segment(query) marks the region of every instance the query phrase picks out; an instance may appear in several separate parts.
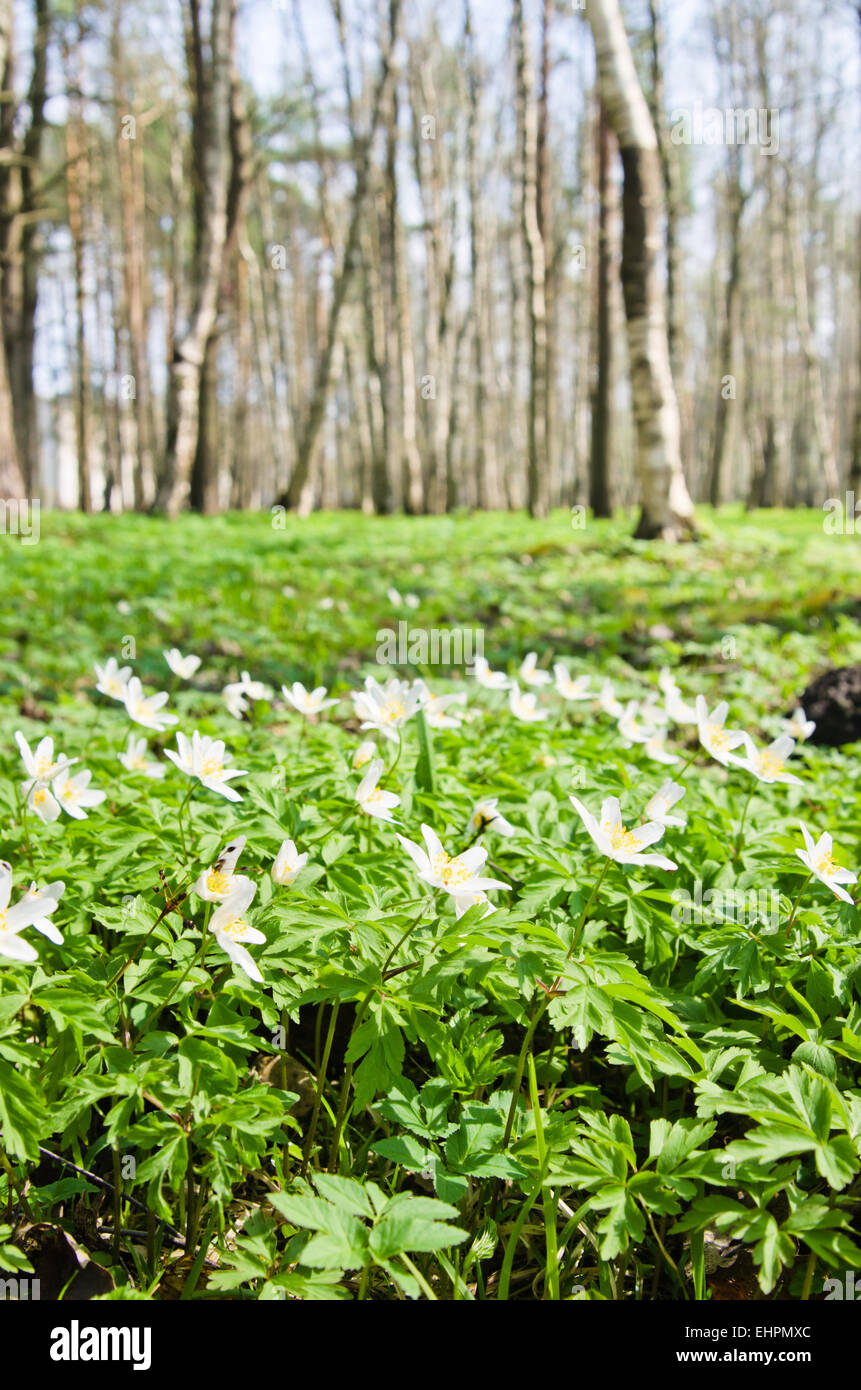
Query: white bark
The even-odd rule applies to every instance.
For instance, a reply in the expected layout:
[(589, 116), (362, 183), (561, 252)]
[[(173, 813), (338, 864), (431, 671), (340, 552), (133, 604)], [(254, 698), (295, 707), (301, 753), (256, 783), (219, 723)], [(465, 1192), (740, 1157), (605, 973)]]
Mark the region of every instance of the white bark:
[(675, 539), (693, 530), (693, 509), (681, 463), (679, 409), (670, 366), (665, 293), (659, 270), (660, 237), (658, 211), (663, 186), (655, 128), (637, 75), (618, 0), (589, 0), (587, 13), (594, 37), (601, 95), (619, 143), (624, 168), (622, 281), (625, 301), (632, 395), (636, 429), (636, 454), (642, 508), (637, 535)]

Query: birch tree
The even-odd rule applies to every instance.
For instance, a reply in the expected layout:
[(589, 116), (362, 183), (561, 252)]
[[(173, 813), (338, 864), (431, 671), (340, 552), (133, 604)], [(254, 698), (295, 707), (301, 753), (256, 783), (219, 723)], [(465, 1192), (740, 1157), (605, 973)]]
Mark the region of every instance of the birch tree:
[(641, 498), (641, 512), (636, 534), (645, 538), (679, 539), (694, 530), (693, 508), (681, 466), (679, 409), (670, 366), (665, 291), (661, 280), (659, 214), (663, 185), (655, 128), (635, 68), (618, 0), (590, 0), (587, 14), (594, 38), (601, 95), (618, 141), (624, 170), (621, 280), (624, 297), (636, 438), (636, 456)]

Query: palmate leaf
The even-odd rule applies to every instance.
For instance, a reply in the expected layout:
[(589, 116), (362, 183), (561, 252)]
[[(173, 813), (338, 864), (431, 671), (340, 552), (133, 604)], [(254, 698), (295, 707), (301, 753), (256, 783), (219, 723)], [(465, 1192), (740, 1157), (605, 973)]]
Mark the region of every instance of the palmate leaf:
[(7, 1061), (0, 1057), (0, 1140), (9, 1154), (17, 1158), (33, 1160), (37, 1159), (40, 1142), (51, 1132), (48, 1109), (41, 1090)]

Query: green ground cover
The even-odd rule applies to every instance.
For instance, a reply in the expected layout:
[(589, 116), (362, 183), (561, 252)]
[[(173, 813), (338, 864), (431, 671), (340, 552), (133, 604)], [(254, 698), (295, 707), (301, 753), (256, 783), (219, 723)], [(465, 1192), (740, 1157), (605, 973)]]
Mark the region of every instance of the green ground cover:
[[(630, 540), (630, 517), (608, 524), (498, 516), (410, 519), (320, 515), (274, 527), (269, 516), (190, 517), (175, 526), (144, 517), (43, 516), (38, 545), (3, 536), (0, 548), (0, 858), (11, 866), (0, 924), (0, 1269), (40, 1269), (31, 1229), (53, 1227), (91, 1255), (110, 1297), (698, 1299), (732, 1277), (737, 1296), (822, 1297), (825, 1280), (857, 1267), (861, 1186), (861, 1027), (857, 910), (832, 890), (823, 850), (809, 876), (800, 824), (834, 837), (833, 859), (855, 873), (861, 840), (858, 746), (828, 750), (801, 741), (786, 762), (790, 783), (768, 762), (723, 765), (702, 746), (692, 718), (670, 717), (664, 747), (680, 761), (662, 766), (595, 698), (607, 678), (620, 702), (665, 703), (658, 672), (669, 667), (684, 705), (729, 701), (728, 725), (767, 745), (818, 670), (861, 660), (861, 537), (826, 534), (821, 513), (705, 514), (700, 543), (673, 547)], [(382, 635), (403, 621), (409, 633), (471, 632), (492, 668), (514, 679), (527, 652), (589, 679), (589, 700), (566, 700), (552, 683), (536, 686), (538, 721), (455, 665), (378, 666)], [(677, 866), (619, 862), (591, 838), (571, 796), (594, 815), (614, 796), (628, 828), (650, 820), (644, 807), (668, 777), (685, 789), (653, 852)], [(371, 731), (350, 698), (369, 674), (467, 698)], [(94, 667), (113, 656), (151, 691), (167, 691), (176, 723), (162, 731), (132, 720), (123, 701), (98, 692)], [(255, 888), (239, 922), (192, 888), (237, 837), (246, 837), (235, 874)], [(379, 787), (397, 798), (391, 823), (357, 802), (356, 748), (370, 737), (383, 761)], [(188, 774), (166, 756), (191, 732), (226, 742)], [(335, 704), (306, 719), (280, 693), (293, 682), (326, 686)], [(63, 881), (56, 909), (17, 932), (22, 894)], [(25, 767), (14, 735), (78, 761), (70, 770)], [(236, 719), (221, 693), (246, 673), (267, 690)], [(451, 888), (463, 867), (503, 883), (471, 905)], [(308, 858), (292, 882), (274, 882), (272, 865), (285, 840)], [(455, 862), (422, 867), (423, 825), (431, 828)], [(515, 833), (471, 822), (475, 804), (491, 797)], [(202, 658), (190, 680), (174, 676), (162, 652), (174, 647)], [(118, 760), (132, 734), (155, 775)], [(219, 761), (237, 770), (235, 802), (217, 791)], [(610, 827), (613, 853), (638, 848)], [(260, 981), (239, 964), (244, 940)]]

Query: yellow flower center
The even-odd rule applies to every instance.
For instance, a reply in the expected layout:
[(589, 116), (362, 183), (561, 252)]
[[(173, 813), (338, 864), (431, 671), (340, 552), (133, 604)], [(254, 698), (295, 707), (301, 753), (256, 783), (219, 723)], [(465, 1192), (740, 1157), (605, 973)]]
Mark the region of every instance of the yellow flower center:
[(451, 857), (442, 852), (434, 856), (432, 863), (433, 873), (442, 883), (447, 888), (467, 882), (474, 876), (458, 857)]
[(35, 764), (36, 774), (39, 776), (44, 776), (51, 770), (52, 764), (52, 759), (46, 755), (42, 754), (36, 760)]
[(708, 740), (712, 747), (720, 751), (724, 751), (728, 749), (729, 745), (729, 737), (725, 730), (716, 724), (711, 723), (707, 725), (707, 731)]
[(628, 852), (632, 851), (636, 852), (639, 846), (638, 837), (621, 823), (613, 824), (606, 820), (602, 826), (609, 838), (611, 846), (614, 850)]
[(232, 877), (230, 873), (213, 868), (206, 877), (206, 887), (211, 893), (224, 894), (229, 893)]
[(766, 776), (774, 776), (780, 773), (784, 767), (784, 760), (775, 754), (770, 750), (765, 750), (758, 755), (757, 762), (757, 766), (761, 775)]
[(225, 934), (235, 940), (239, 940), (245, 936), (249, 928), (247, 923), (241, 919), (236, 919), (227, 925), (222, 929)]
[(395, 698), (388, 703), (383, 709), (382, 713), (382, 717), (386, 723), (393, 723), (405, 716), (405, 707), (401, 699)]
[(33, 799), (35, 804), (40, 805), (47, 799), (47, 791), (44, 789), (39, 789), (35, 791)]
[(8, 930), (7, 925), (7, 919), (8, 913), (4, 910), (0, 910), (0, 931), (4, 932)]
[(201, 765), (201, 774), (205, 776), (220, 776), (224, 770), (222, 762), (213, 756), (202, 760)]
[(826, 879), (832, 877), (839, 867), (833, 858), (831, 854), (824, 853), (815, 862), (815, 872), (822, 877)]

